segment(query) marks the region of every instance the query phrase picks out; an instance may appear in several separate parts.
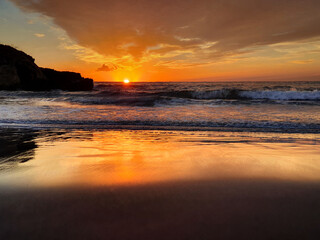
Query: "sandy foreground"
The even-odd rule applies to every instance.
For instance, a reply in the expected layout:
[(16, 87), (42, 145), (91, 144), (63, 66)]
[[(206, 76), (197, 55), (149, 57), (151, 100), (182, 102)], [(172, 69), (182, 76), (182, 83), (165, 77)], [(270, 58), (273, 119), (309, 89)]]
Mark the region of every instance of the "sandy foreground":
[(289, 182), (278, 182), (262, 180), (235, 180), (226, 181), (196, 182), (181, 182), (131, 187), (69, 188), (43, 189), (24, 191), (16, 191), (8, 190), (0, 192), (0, 239), (7, 239), (318, 239), (320, 232), (320, 185)]
[(230, 133), (155, 131), (76, 131), (61, 132), (19, 130), (4, 130), (1, 135), (0, 168), (0, 239), (211, 239), (320, 239), (320, 170), (318, 141), (316, 135), (295, 135), (256, 133)]

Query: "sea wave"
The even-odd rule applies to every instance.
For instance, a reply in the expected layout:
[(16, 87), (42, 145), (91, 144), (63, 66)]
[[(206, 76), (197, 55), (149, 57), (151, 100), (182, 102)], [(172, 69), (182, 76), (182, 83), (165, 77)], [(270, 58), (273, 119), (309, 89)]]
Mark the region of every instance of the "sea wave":
[(242, 91), (241, 93), (240, 91), (240, 96), (245, 98), (252, 99), (260, 99), (279, 100), (309, 100), (316, 101), (320, 100), (320, 91)]
[(33, 99), (43, 99), (47, 101), (63, 101), (84, 104), (95, 105), (114, 105), (151, 107), (153, 106), (195, 104), (243, 103), (247, 104), (249, 102), (256, 103), (287, 104), (305, 104), (320, 105), (320, 90), (314, 89), (309, 91), (292, 88), (289, 90), (280, 90), (277, 86), (277, 90), (263, 89), (224, 88), (207, 90), (202, 88), (198, 89), (181, 89), (182, 87), (175, 89), (171, 88), (167, 89), (163, 86), (160, 88), (143, 86), (128, 88), (116, 85), (103, 85), (103, 87), (96, 87), (95, 91), (89, 92), (66, 92), (62, 91), (40, 92), (31, 92), (19, 91), (17, 92), (1, 91), (0, 98), (18, 101)]
[(223, 131), (246, 132), (268, 132), (291, 133), (320, 133), (320, 124), (310, 123), (279, 122), (269, 121), (238, 121), (216, 122), (211, 122), (205, 121), (201, 122), (195, 121), (190, 122), (184, 121), (158, 121), (154, 120), (146, 121), (148, 120), (141, 121), (137, 120), (127, 121), (104, 121), (86, 120), (82, 121), (72, 120), (0, 120), (0, 125), (9, 127), (38, 128), (72, 128), (107, 129), (161, 129), (205, 131)]
[(221, 90), (205, 91), (189, 91), (171, 92), (161, 93), (161, 95), (165, 96), (183, 98), (188, 98), (204, 100), (217, 99), (228, 99), (243, 100), (251, 99), (280, 100), (309, 100), (316, 101), (320, 100), (320, 91), (273, 91), (271, 90), (263, 91), (243, 90), (235, 89), (219, 89)]
[(232, 88), (224, 88), (220, 89), (203, 91), (193, 90), (180, 90), (158, 91), (153, 90), (149, 91), (126, 91), (121, 88), (111, 88), (109, 89), (104, 89), (96, 94), (100, 96), (119, 97), (129, 96), (144, 97), (166, 97), (177, 98), (196, 99), (200, 100), (221, 99), (234, 99), (238, 100), (247, 99), (255, 99), (278, 100), (311, 100), (315, 101), (320, 100), (320, 90), (306, 91), (300, 91), (295, 89), (287, 90), (251, 90)]
[[(320, 91), (316, 90), (312, 91), (299, 91), (295, 90), (289, 91), (267, 90), (253, 90), (231, 89), (225, 88), (221, 89), (208, 91), (194, 91), (196, 90), (189, 91), (143, 91), (131, 92), (123, 91), (120, 89), (115, 89), (105, 90), (96, 93), (94, 98), (86, 98), (81, 100), (80, 103), (91, 104), (109, 104), (133, 106), (144, 106), (149, 107), (154, 106), (190, 104), (212, 104), (210, 103), (218, 104), (219, 100), (223, 100), (219, 103), (242, 103), (244, 100), (246, 104), (248, 101), (257, 102), (266, 102), (279, 104), (283, 103), (300, 104), (320, 104)], [(77, 102), (79, 99), (72, 98)], [(213, 102), (209, 100), (215, 100)]]

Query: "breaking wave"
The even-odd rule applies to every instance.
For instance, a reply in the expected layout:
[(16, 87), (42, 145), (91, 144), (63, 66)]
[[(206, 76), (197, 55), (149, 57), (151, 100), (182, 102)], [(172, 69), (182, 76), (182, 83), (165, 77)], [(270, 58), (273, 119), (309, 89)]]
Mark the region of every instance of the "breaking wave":
[(280, 100), (311, 100), (315, 101), (320, 100), (320, 91), (271, 91), (273, 90), (263, 91), (242, 90), (236, 89), (220, 89), (222, 90), (204, 91), (187, 91), (173, 92), (161, 93), (165, 96), (171, 97), (186, 98), (197, 99), (201, 100), (220, 99), (235, 99), (239, 100), (244, 99), (251, 99)]
[(85, 92), (52, 91), (48, 92), (8, 91), (0, 91), (0, 126), (44, 127), (43, 126), (62, 128), (74, 127), (113, 128), (130, 128), (208, 130), (254, 131), (296, 132), (307, 133), (320, 133), (320, 82), (272, 83), (253, 83), (143, 83), (128, 85), (109, 83), (97, 84), (93, 91)]
[(120, 89), (108, 89), (110, 90), (103, 89), (103, 91), (96, 93), (94, 98), (88, 98), (84, 99), (84, 104), (109, 104), (133, 106), (144, 106), (149, 107), (157, 105), (188, 104), (194, 103), (199, 104), (211, 103), (207, 100), (222, 100), (226, 101), (231, 100), (235, 100), (241, 103), (241, 101), (251, 101), (258, 102), (260, 101), (274, 103), (284, 103), (288, 102), (300, 104), (304, 102), (307, 104), (313, 103), (318, 104), (320, 103), (320, 90), (306, 91), (301, 91), (293, 90), (289, 91), (269, 90), (253, 90), (231, 89), (225, 88), (223, 89), (204, 91), (192, 91), (188, 90), (184, 91), (141, 91), (127, 92)]

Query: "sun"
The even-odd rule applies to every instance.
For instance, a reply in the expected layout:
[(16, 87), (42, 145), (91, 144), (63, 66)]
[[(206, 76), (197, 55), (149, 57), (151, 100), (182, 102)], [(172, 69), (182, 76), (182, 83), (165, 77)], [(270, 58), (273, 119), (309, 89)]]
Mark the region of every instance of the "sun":
[(130, 83), (130, 80), (129, 79), (125, 79), (122, 81), (126, 84)]

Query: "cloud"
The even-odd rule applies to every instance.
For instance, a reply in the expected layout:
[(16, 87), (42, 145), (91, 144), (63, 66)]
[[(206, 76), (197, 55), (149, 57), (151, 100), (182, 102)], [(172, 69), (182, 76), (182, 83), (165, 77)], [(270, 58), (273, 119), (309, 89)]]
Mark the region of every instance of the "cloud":
[(303, 41), (320, 36), (319, 19), (320, 0), (189, 0), (164, 0), (158, 1), (136, 0), (133, 5), (132, 0), (67, 0), (10, 0), (24, 10), (41, 13), (52, 18), (56, 24), (66, 31), (69, 36), (81, 46), (88, 48), (104, 56), (116, 59), (131, 59), (130, 62), (154, 62), (159, 65), (174, 61), (187, 64), (195, 60), (205, 63), (245, 53), (252, 52), (261, 47), (279, 43)]
[(119, 68), (115, 65), (111, 64), (105, 65), (107, 64), (103, 64), (100, 68), (97, 69), (97, 71), (103, 71), (108, 72), (117, 70)]
[(0, 17), (0, 21), (7, 22), (9, 21), (5, 18), (4, 17)]
[(36, 33), (33, 35), (39, 38), (41, 38), (45, 37), (45, 34), (40, 33)]
[(313, 62), (313, 60), (311, 59), (307, 60), (300, 60), (292, 61), (292, 63), (297, 64), (308, 64)]

